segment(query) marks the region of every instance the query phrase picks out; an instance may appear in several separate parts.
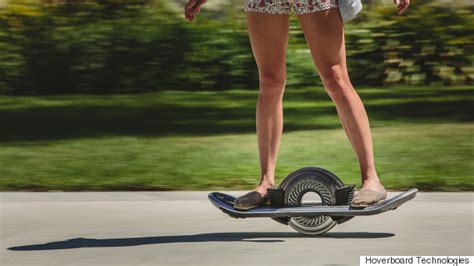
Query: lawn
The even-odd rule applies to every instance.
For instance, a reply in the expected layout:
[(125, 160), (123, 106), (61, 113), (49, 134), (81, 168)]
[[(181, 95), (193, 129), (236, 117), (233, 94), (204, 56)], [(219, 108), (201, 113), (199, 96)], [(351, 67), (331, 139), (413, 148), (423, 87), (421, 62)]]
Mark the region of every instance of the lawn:
[[(221, 92), (202, 91), (198, 92), (168, 91), (154, 93), (105, 96), (92, 95), (29, 97), (0, 97), (0, 191), (92, 190), (191, 190), (250, 189), (258, 182), (259, 169), (255, 127), (255, 107), (257, 91), (233, 90)], [(362, 88), (357, 89), (368, 110), (374, 141), (376, 165), (380, 176), (387, 188), (394, 190), (416, 187), (426, 191), (474, 191), (473, 105), (474, 86), (438, 87), (404, 87)], [(321, 87), (295, 88), (288, 87), (285, 92), (284, 105), (285, 122), (276, 175), (278, 180), (299, 167), (318, 166), (329, 169), (348, 183), (359, 184), (359, 168), (355, 156), (338, 120), (334, 105)]]

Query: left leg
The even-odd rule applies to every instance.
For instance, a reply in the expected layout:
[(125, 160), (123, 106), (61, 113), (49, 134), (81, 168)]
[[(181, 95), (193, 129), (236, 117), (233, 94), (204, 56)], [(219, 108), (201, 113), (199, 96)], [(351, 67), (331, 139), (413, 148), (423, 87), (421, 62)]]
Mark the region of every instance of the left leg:
[(319, 11), (297, 15), (299, 20), (307, 43), (311, 51), (312, 57), (325, 88), (335, 105), (339, 118), (359, 161), (362, 181), (362, 187), (383, 193), (384, 189), (377, 174), (374, 162), (373, 147), (371, 134), (368, 117), (362, 101), (355, 90), (350, 81), (346, 65), (346, 54), (344, 40), (344, 32), (343, 23), (337, 7)]

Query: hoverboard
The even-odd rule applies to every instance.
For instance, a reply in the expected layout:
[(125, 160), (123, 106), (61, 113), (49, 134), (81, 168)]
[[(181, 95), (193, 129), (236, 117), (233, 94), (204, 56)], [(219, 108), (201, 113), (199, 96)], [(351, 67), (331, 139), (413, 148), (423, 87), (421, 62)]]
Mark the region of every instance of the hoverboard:
[[(245, 218), (268, 217), (285, 225), (289, 225), (298, 232), (309, 235), (316, 235), (324, 233), (330, 230), (335, 226), (351, 219), (356, 216), (374, 215), (395, 209), (416, 196), (418, 190), (414, 188), (365, 208), (354, 208), (349, 205), (355, 193), (355, 185), (346, 185), (334, 174), (327, 170), (317, 167), (304, 167), (293, 172), (283, 179), (277, 189), (268, 189), (269, 199), (269, 204), (258, 207), (245, 211), (234, 210), (233, 203), (236, 198), (230, 195), (218, 192), (212, 192), (207, 196), (213, 205), (230, 216), (236, 218)], [(308, 203), (303, 201), (304, 196), (310, 192), (318, 194), (320, 201)]]

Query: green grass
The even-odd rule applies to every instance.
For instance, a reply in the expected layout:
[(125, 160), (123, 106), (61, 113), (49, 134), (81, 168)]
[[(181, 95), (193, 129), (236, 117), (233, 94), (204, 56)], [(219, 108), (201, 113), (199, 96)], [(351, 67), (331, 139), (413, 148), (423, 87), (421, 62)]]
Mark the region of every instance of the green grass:
[[(132, 95), (94, 96), (0, 97), (0, 191), (30, 190), (178, 190), (249, 189), (256, 185), (259, 175), (257, 146), (255, 132), (255, 113), (256, 91), (235, 90), (222, 92), (184, 92), (168, 91), (156, 93)], [(457, 87), (412, 87), (362, 88), (358, 91), (368, 110), (374, 141), (376, 163), (380, 177), (389, 189), (404, 189), (417, 186), (420, 190), (474, 191), (473, 134), (474, 124), (472, 120), (474, 91), (474, 86)], [(355, 156), (338, 120), (334, 106), (322, 88), (313, 87), (301, 89), (287, 88), (284, 101), (285, 125), (278, 159), (277, 174), (278, 180), (297, 168), (305, 166), (318, 166), (329, 169), (348, 183), (359, 184), (359, 168)]]

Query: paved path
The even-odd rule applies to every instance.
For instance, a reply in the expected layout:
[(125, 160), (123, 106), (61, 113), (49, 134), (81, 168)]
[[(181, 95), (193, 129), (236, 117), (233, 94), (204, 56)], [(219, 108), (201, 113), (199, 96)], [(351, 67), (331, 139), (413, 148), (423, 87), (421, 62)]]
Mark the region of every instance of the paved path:
[[(207, 192), (81, 192), (71, 193), (51, 192), (41, 193), (0, 193), (0, 265), (43, 265), (47, 266), (84, 265), (134, 265), (277, 265), (358, 265), (359, 255), (473, 255), (474, 212), (473, 207), (474, 193), (418, 193), (417, 197), (394, 211), (368, 217), (359, 217), (338, 226), (325, 235), (318, 237), (309, 237), (298, 234), (290, 228), (265, 218), (249, 219), (232, 219), (214, 208), (207, 199)], [(238, 195), (243, 192), (229, 192)]]

